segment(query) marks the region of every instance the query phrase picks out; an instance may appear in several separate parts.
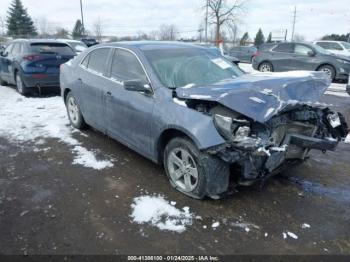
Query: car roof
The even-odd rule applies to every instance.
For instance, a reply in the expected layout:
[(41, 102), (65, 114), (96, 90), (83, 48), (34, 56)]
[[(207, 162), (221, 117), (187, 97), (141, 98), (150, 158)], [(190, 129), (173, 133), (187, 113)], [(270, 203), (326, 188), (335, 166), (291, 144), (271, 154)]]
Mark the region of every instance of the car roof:
[(342, 41), (328, 40), (318, 40), (313, 42), (334, 42), (339, 43), (344, 42), (346, 41)]
[(82, 41), (71, 39), (55, 39), (61, 42), (65, 42), (76, 43), (82, 43)]
[(14, 43), (19, 42), (33, 43), (62, 43), (62, 41), (55, 39), (16, 39), (10, 42)]
[(188, 43), (179, 42), (175, 41), (126, 41), (124, 42), (118, 42), (108, 43), (97, 45), (99, 46), (103, 46), (122, 47), (131, 49), (148, 50), (166, 49), (187, 48), (207, 49), (209, 48), (205, 46)]

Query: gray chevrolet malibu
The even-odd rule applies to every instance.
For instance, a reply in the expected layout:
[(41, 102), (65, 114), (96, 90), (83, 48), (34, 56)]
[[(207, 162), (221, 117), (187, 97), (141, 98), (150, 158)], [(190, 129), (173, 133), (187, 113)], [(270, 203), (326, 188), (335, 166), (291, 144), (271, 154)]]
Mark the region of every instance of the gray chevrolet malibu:
[(280, 73), (275, 76), (270, 73), (247, 75), (229, 61), (205, 47), (173, 42), (123, 42), (110, 44), (99, 45), (87, 50), (61, 67), (61, 90), (71, 124), (76, 128), (81, 129), (89, 125), (112, 137), (151, 160), (163, 166), (172, 186), (186, 195), (196, 198), (210, 197), (216, 199), (226, 195), (234, 185), (250, 185), (279, 172), (285, 167), (304, 161), (311, 149), (326, 151), (335, 149), (337, 145), (347, 134), (347, 126), (342, 115), (320, 105), (317, 101), (330, 84), (329, 78), (322, 72), (298, 74)]

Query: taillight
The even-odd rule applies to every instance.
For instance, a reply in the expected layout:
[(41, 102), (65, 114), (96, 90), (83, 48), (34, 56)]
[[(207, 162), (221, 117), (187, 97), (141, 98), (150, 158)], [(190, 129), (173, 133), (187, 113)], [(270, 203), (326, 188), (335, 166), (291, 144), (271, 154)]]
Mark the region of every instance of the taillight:
[(26, 55), (28, 56), (24, 56), (23, 59), (29, 61), (39, 60), (40, 58), (40, 56), (38, 55)]

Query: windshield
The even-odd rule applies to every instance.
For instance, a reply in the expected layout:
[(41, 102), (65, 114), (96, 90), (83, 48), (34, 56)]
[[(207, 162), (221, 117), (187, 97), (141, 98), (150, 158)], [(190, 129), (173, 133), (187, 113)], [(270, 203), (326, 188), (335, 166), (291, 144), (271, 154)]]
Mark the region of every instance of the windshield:
[(180, 48), (176, 49), (147, 50), (143, 52), (155, 71), (159, 79), (165, 86), (173, 88), (179, 87), (203, 85), (212, 85), (224, 81), (232, 80), (244, 74), (239, 68), (224, 58), (219, 54), (210, 49), (190, 48)]
[(349, 50), (350, 50), (350, 43), (346, 42), (341, 42), (344, 47)]
[(315, 50), (319, 53), (328, 55), (332, 54), (332, 53), (321, 47), (317, 45), (314, 44), (312, 45)]

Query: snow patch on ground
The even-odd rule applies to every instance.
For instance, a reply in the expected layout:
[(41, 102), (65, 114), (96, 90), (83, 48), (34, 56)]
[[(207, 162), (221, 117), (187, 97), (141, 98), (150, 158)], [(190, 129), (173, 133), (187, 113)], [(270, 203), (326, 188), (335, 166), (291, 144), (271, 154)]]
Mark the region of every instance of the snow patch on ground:
[(344, 142), (346, 143), (350, 143), (350, 133), (349, 133)]
[(0, 86), (0, 136), (4, 137), (14, 142), (32, 142), (38, 145), (43, 145), (45, 142), (45, 138), (53, 138), (58, 139), (62, 142), (72, 147), (72, 153), (76, 154), (72, 163), (99, 170), (113, 166), (112, 160), (98, 160), (93, 152), (83, 147), (79, 141), (72, 136), (72, 133), (76, 131), (70, 126), (65, 107), (61, 97), (39, 98), (27, 98), (20, 95), (13, 89), (8, 87)]
[(184, 207), (182, 210), (178, 209), (166, 200), (161, 196), (141, 196), (134, 199), (132, 206), (132, 212), (131, 216), (134, 222), (141, 224), (149, 224), (158, 228), (162, 230), (172, 231), (180, 233), (184, 232), (186, 230), (186, 226), (192, 225), (193, 221), (194, 215), (190, 212), (188, 207)]

